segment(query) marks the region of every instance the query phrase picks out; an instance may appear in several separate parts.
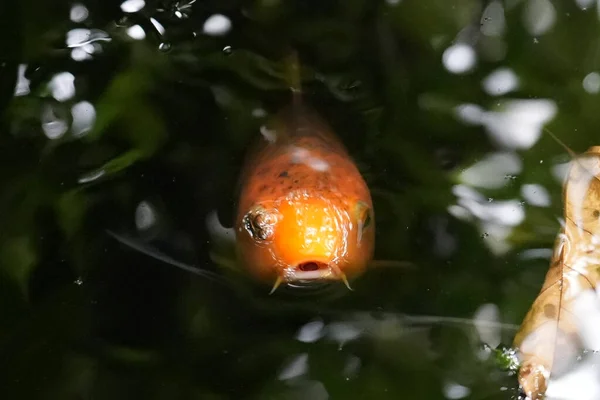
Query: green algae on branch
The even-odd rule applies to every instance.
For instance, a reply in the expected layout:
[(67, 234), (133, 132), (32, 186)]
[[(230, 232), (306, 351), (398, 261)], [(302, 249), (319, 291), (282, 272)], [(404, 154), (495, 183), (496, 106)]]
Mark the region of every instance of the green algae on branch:
[(495, 361), (499, 368), (513, 373), (519, 371), (520, 365), (517, 355), (517, 349), (500, 345), (497, 348), (493, 349), (488, 345), (484, 345), (484, 348), (492, 353)]

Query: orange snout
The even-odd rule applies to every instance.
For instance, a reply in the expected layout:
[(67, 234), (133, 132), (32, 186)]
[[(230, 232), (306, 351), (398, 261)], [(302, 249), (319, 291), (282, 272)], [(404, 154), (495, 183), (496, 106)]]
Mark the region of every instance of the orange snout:
[(278, 207), (280, 217), (273, 239), (273, 250), (283, 264), (296, 269), (300, 272), (316, 271), (322, 269), (327, 268), (330, 263), (340, 256), (344, 246), (343, 230), (341, 222), (342, 217), (337, 210), (324, 200), (318, 199), (304, 199), (303, 201), (285, 202)]
[(247, 267), (255, 276), (265, 281), (275, 281), (274, 289), (282, 282), (293, 283), (326, 280), (341, 280), (348, 286), (348, 278), (352, 278), (364, 270), (372, 254), (374, 233), (371, 226), (364, 232), (361, 214), (356, 212), (355, 202), (348, 204), (337, 197), (328, 198), (299, 194), (274, 203), (267, 202), (256, 205), (239, 219), (238, 232), (238, 245), (239, 253)]

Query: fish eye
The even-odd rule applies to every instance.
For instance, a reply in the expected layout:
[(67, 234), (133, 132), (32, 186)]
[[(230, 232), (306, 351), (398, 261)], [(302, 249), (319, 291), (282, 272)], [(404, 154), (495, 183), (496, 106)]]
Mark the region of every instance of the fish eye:
[(273, 233), (275, 220), (274, 216), (262, 207), (258, 207), (250, 211), (244, 216), (243, 223), (245, 228), (252, 238), (256, 240), (263, 241), (269, 239)]
[(372, 223), (373, 216), (372, 215), (372, 211), (370, 207), (364, 202), (360, 201), (357, 205), (357, 218), (361, 227), (363, 231), (367, 229)]
[(371, 221), (372, 219), (370, 210), (369, 209), (366, 213), (365, 217), (363, 221), (363, 229), (366, 229), (369, 225), (370, 227)]

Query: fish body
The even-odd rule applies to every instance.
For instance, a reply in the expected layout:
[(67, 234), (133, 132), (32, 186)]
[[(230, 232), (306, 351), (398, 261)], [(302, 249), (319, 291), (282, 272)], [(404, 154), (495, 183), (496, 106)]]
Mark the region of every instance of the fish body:
[(235, 223), (236, 242), (239, 260), (254, 277), (266, 282), (275, 282), (274, 290), (281, 282), (291, 285), (326, 280), (338, 280), (346, 282), (364, 271), (373, 255), (374, 243), (374, 217), (372, 201), (368, 187), (346, 149), (327, 124), (302, 102), (296, 93), (292, 104), (278, 113), (267, 125), (261, 128), (261, 137), (247, 156), (241, 176)]

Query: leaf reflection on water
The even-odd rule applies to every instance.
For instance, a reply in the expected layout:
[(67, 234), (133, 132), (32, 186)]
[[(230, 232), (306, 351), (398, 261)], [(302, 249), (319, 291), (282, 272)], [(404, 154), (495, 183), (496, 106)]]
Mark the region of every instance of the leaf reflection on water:
[[(1, 76), (13, 75), (17, 83), (7, 91), (19, 114), (14, 121), (13, 135), (1, 135), (3, 155), (1, 210), (3, 221), (2, 285), (11, 280), (32, 290), (32, 299), (53, 305), (41, 292), (59, 290), (60, 274), (76, 268), (76, 276), (65, 279), (81, 293), (103, 284), (110, 292), (122, 285), (97, 281), (87, 272), (106, 269), (107, 258), (119, 268), (130, 261), (116, 247), (104, 257), (104, 221), (123, 216), (115, 204), (134, 209), (147, 190), (166, 196), (186, 217), (199, 206), (202, 215), (229, 198), (212, 190), (196, 190), (200, 181), (220, 188), (237, 150), (278, 102), (278, 93), (286, 89), (275, 55), (289, 38), (306, 54), (307, 80), (320, 107), (336, 122), (381, 192), (380, 252), (397, 256), (414, 255), (427, 279), (367, 280), (347, 307), (374, 309), (382, 303), (398, 309), (462, 316), (480, 306), (473, 318), (357, 314), (328, 320), (313, 307), (308, 315), (298, 312), (302, 329), (285, 330), (298, 315), (278, 310), (273, 336), (284, 339), (275, 356), (262, 323), (238, 330), (247, 321), (269, 320), (263, 309), (240, 312), (238, 306), (224, 307), (219, 296), (195, 289), (184, 307), (226, 315), (227, 323), (214, 316), (200, 332), (232, 349), (252, 336), (251, 352), (270, 365), (284, 366), (298, 354), (309, 354), (307, 374), (329, 359), (317, 349), (323, 342), (344, 350), (341, 363), (329, 371), (360, 379), (364, 393), (349, 391), (350, 397), (336, 394), (336, 380), (321, 376), (302, 381), (288, 378), (289, 396), (378, 398), (374, 388), (388, 390), (395, 381), (401, 384), (386, 396), (420, 398), (481, 397), (481, 386), (493, 386), (497, 375), (487, 370), (479, 374), (481, 355), (478, 349), (455, 352), (455, 339), (434, 341), (449, 368), (418, 367), (427, 351), (394, 351), (394, 338), (416, 332), (417, 338), (434, 325), (469, 327), (470, 336), (494, 346), (511, 326), (498, 322), (522, 306), (523, 275), (535, 276), (535, 264), (548, 255), (549, 238), (555, 234), (555, 187), (549, 169), (561, 180), (565, 165), (555, 166), (539, 130), (552, 119), (581, 146), (598, 125), (597, 94), (600, 87), (595, 56), (596, 1), (584, 0), (563, 3), (544, 0), (479, 2), (464, 0), (451, 7), (438, 0), (369, 2), (328, 2), (303, 9), (299, 2), (259, 1), (247, 6), (234, 2), (159, 1), (80, 2), (48, 7), (36, 0), (6, 20), (4, 37), (17, 44), (24, 37), (24, 49), (2, 53)], [(39, 376), (61, 388), (74, 385), (82, 368), (54, 363), (48, 371), (66, 371), (61, 378), (39, 370), (54, 339), (47, 334), (53, 328), (64, 330), (59, 341), (70, 342), (75, 318), (36, 309), (45, 319), (27, 330), (31, 343), (4, 347), (15, 354), (2, 383), (56, 397), (56, 392), (46, 392)], [(187, 379), (185, 370), (177, 370), (177, 383), (155, 396), (171, 398), (195, 391), (218, 391), (210, 380), (224, 380), (226, 389), (251, 395), (277, 374), (251, 373), (219, 354), (220, 349), (209, 342), (192, 355), (194, 364), (210, 360), (211, 373)], [(595, 354), (588, 353), (573, 371), (553, 378), (547, 394), (564, 398), (596, 396)], [(186, 317), (165, 319), (178, 313), (168, 306), (167, 282), (159, 282), (145, 307), (151, 309), (157, 328), (172, 332), (191, 323)], [(81, 396), (98, 396), (100, 386), (107, 397), (131, 392), (124, 383), (110, 383), (111, 372), (91, 355), (87, 373), (95, 385), (81, 383)], [(595, 292), (587, 291), (573, 309), (587, 317), (577, 328), (585, 347), (597, 348)], [(120, 334), (137, 326), (143, 306), (122, 320), (119, 313), (133, 302), (127, 297), (116, 306), (104, 308), (101, 325)], [(54, 231), (52, 216), (45, 212), (70, 184), (78, 188), (77, 200), (66, 201), (57, 219), (69, 241)], [(172, 174), (170, 160), (177, 158), (177, 186), (139, 178), (136, 169)], [(440, 172), (427, 159), (429, 153), (449, 150), (451, 167)], [(30, 143), (29, 119), (36, 129), (34, 140), (57, 151), (42, 161)], [(6, 302), (0, 317), (10, 333), (16, 309), (3, 286)], [(206, 223), (223, 243), (235, 236), (210, 216)], [(432, 93), (445, 99), (437, 109), (422, 107), (421, 96)], [(444, 215), (433, 223), (437, 237), (415, 235), (437, 213)], [(138, 216), (142, 231), (156, 222), (143, 206)], [(144, 388), (150, 393), (165, 382), (153, 373)], [(349, 353), (368, 340), (368, 360)], [(134, 338), (133, 345), (146, 347), (152, 328)], [(458, 377), (452, 374), (468, 362), (478, 370)], [(216, 163), (204, 162), (204, 153), (224, 154)], [(189, 147), (193, 156), (178, 160), (179, 147)], [(190, 354), (190, 345), (174, 340), (184, 354)], [(85, 319), (96, 320), (95, 310), (85, 310)], [(440, 393), (427, 392), (425, 381), (438, 388)], [(129, 289), (133, 294), (144, 290), (137, 282)], [(189, 217), (190, 225), (202, 225), (201, 219)], [(88, 304), (68, 296), (66, 303)], [(196, 197), (193, 207), (180, 200)], [(55, 348), (57, 360), (69, 357)], [(27, 372), (16, 364), (38, 368)], [(367, 369), (384, 365), (385, 371)]]

